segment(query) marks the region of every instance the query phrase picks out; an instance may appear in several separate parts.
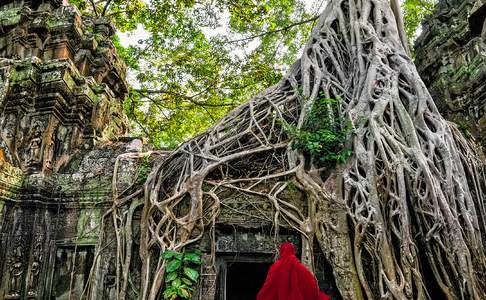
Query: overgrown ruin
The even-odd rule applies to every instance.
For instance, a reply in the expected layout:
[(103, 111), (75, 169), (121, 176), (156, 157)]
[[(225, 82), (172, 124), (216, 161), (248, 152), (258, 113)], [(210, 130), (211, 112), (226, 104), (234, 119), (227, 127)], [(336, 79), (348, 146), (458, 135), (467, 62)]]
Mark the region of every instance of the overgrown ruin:
[(83, 18), (74, 7), (62, 5), (61, 1), (2, 1), (0, 8), (0, 84), (1, 130), (0, 150), (1, 186), (0, 215), (0, 299), (62, 299), (71, 287), (76, 296), (84, 286), (85, 275), (91, 267), (100, 217), (111, 201), (111, 181), (114, 159), (118, 154), (127, 151), (126, 146), (107, 142), (125, 134), (129, 127), (122, 109), (122, 102), (127, 93), (126, 72), (124, 65), (117, 57), (111, 41), (114, 29), (108, 20)]
[[(277, 246), (286, 239), (296, 243), (303, 262), (314, 270), (322, 289), (334, 295), (333, 299), (363, 299), (384, 296), (388, 299), (478, 299), (485, 294), (484, 283), (475, 280), (484, 275), (486, 238), (484, 164), (458, 130), (440, 117), (406, 54), (387, 0), (362, 1), (362, 7), (348, 6), (354, 1), (331, 1), (302, 56), (282, 82), (234, 111), (211, 129), (172, 152), (150, 151), (139, 139), (127, 137), (128, 126), (121, 105), (127, 94), (126, 69), (116, 55), (111, 39), (114, 29), (107, 19), (83, 17), (74, 7), (56, 0), (13, 0), (0, 3), (0, 299), (158, 299), (163, 283), (164, 263), (159, 253), (169, 249), (198, 248), (204, 251), (198, 287), (193, 299), (251, 299), (269, 265), (274, 259)], [(442, 112), (454, 121), (461, 120), (484, 146), (485, 64), (485, 1), (443, 1), (426, 25), (417, 50), (418, 68)], [(281, 122), (301, 125), (321, 90), (331, 97), (344, 99), (336, 114), (346, 113), (356, 124), (352, 142), (357, 156), (344, 165), (322, 165), (293, 150)], [(370, 65), (376, 80), (361, 97), (356, 97), (365, 81), (356, 70)], [(350, 45), (360, 37), (364, 41), (358, 68), (346, 63), (354, 53)], [(443, 27), (450, 23), (459, 24), (447, 33), (461, 38), (461, 42), (446, 46)], [(350, 32), (345, 24), (354, 18), (361, 31)], [(456, 208), (451, 214), (437, 213), (439, 204)], [(369, 123), (396, 129), (394, 133), (376, 130)], [(388, 219), (392, 225), (388, 238), (382, 236)], [(448, 113), (458, 103), (468, 108)], [(383, 204), (382, 217), (373, 211)], [(419, 210), (413, 199), (424, 201)], [(455, 280), (461, 276), (470, 280), (464, 283)], [(450, 164), (447, 155), (454, 155), (455, 162)], [(370, 177), (378, 183), (373, 191)], [(417, 214), (402, 213), (405, 208)], [(460, 101), (465, 94), (471, 101)], [(374, 154), (375, 166), (368, 153)], [(451, 248), (459, 254), (450, 256)]]
[(449, 0), (440, 2), (435, 12), (425, 20), (422, 33), (417, 41), (416, 66), (440, 111), (447, 119), (458, 124), (460, 129), (467, 135), (471, 134), (482, 146), (486, 148), (486, 87), (484, 83), (486, 79), (486, 10), (485, 1), (477, 0), (457, 1)]

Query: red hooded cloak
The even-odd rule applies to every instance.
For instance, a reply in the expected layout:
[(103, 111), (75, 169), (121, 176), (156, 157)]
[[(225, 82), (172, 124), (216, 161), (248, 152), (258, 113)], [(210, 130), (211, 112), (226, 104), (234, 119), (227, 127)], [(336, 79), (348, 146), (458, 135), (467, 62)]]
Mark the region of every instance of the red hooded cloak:
[(257, 300), (330, 300), (329, 296), (320, 291), (316, 280), (313, 274), (299, 261), (295, 255), (295, 249), (293, 243), (286, 242), (281, 245), (279, 259), (270, 267), (264, 284), (257, 296)]

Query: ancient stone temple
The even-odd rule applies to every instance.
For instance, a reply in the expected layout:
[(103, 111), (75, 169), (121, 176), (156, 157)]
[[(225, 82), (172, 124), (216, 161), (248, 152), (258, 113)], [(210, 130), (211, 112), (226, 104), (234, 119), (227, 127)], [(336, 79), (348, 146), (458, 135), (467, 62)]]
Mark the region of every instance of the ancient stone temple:
[[(81, 292), (93, 260), (93, 246), (96, 242), (95, 227), (110, 197), (113, 162), (118, 152), (126, 152), (126, 146), (112, 141), (125, 135), (128, 128), (121, 104), (127, 93), (126, 69), (116, 55), (111, 39), (115, 29), (107, 20), (83, 18), (75, 8), (63, 4), (61, 0), (5, 0), (0, 2), (0, 238), (0, 299), (68, 299), (67, 293), (72, 289), (73, 299)], [(91, 232), (79, 232), (80, 228), (92, 228)]]
[[(0, 299), (114, 299), (117, 287), (117, 245), (113, 220), (105, 223), (107, 213), (116, 209), (119, 216), (133, 215), (125, 237), (131, 245), (131, 260), (122, 268), (127, 275), (128, 287), (124, 299), (138, 299), (141, 261), (138, 248), (141, 237), (140, 221), (144, 197), (135, 187), (142, 185), (156, 158), (169, 153), (152, 151), (139, 140), (128, 136), (128, 122), (121, 105), (127, 95), (126, 68), (117, 56), (112, 40), (115, 30), (107, 19), (82, 16), (74, 7), (62, 0), (1, 0), (0, 5)], [(484, 143), (485, 118), (484, 113), (486, 89), (484, 83), (485, 20), (486, 8), (483, 1), (449, 1), (442, 1), (439, 11), (425, 23), (423, 36), (418, 41), (417, 57), (422, 75), (445, 114), (457, 122), (464, 122), (473, 134)], [(229, 192), (222, 197), (220, 211), (213, 232), (208, 232), (195, 247), (203, 250), (205, 263), (201, 266), (199, 283), (194, 299), (221, 300), (253, 299), (264, 279), (266, 271), (275, 258), (278, 244), (288, 239), (297, 246), (300, 255), (303, 245), (300, 233), (281, 227), (278, 238), (274, 236), (272, 205), (260, 197), (249, 197), (243, 193)], [(315, 242), (313, 262), (321, 289), (339, 299), (331, 268)], [(303, 210), (308, 209), (301, 193), (286, 191), (281, 196), (286, 202)], [(213, 268), (209, 254), (214, 251), (216, 260)]]
[(422, 33), (416, 42), (416, 65), (424, 82), (428, 87), (440, 111), (447, 119), (456, 123), (468, 135), (472, 135), (482, 146), (486, 148), (486, 87), (485, 83), (486, 79), (486, 0), (440, 0), (435, 12), (424, 21)]
[[(105, 19), (84, 17), (72, 6), (59, 0), (9, 0), (0, 3), (0, 281), (0, 299), (84, 299), (89, 295), (90, 299), (115, 299), (116, 273), (114, 266), (116, 253), (112, 224), (103, 222), (103, 214), (113, 206), (113, 190), (125, 191), (142, 181), (133, 182), (142, 167), (148, 167), (135, 154), (145, 150), (140, 140), (126, 137), (128, 123), (122, 109), (122, 102), (127, 95), (126, 68), (117, 56), (111, 40), (115, 28)], [(237, 194), (230, 194), (223, 202), (216, 234), (217, 269), (203, 264), (197, 299), (249, 299), (255, 296), (266, 275), (266, 271), (275, 258), (275, 251), (280, 241), (291, 240), (300, 248), (300, 234), (282, 231), (278, 241), (273, 239), (267, 213), (271, 206), (258, 199), (243, 199)], [(140, 260), (137, 247), (133, 247), (132, 261), (128, 266), (131, 284), (125, 299), (137, 299)], [(316, 254), (317, 273), (322, 289), (333, 292), (332, 272), (327, 266), (322, 255)], [(140, 241), (140, 204), (135, 202), (128, 207), (137, 211), (134, 216), (132, 239), (136, 246)], [(207, 253), (211, 251), (208, 235), (198, 247)], [(100, 243), (100, 234), (106, 234), (105, 243)], [(94, 276), (93, 284), (87, 285), (89, 277)], [(104, 250), (100, 256), (95, 255), (100, 247)]]

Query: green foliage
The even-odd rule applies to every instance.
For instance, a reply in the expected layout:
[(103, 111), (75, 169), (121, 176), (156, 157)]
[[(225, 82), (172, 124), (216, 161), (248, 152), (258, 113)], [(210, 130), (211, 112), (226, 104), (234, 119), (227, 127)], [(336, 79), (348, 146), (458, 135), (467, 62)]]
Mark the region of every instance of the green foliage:
[(142, 23), (142, 11), (148, 7), (143, 0), (103, 0), (99, 1), (89, 0), (70, 0), (69, 2), (74, 5), (84, 14), (96, 16), (102, 16), (110, 18), (114, 23), (118, 30), (123, 31), (127, 31), (136, 29), (138, 24)]
[(457, 122), (457, 127), (462, 134), (466, 139), (471, 139), (472, 137), (472, 135), (469, 130), (469, 126), (464, 122)]
[(77, 7), (81, 12), (84, 12), (88, 9), (89, 5), (89, 1), (87, 0), (70, 0), (69, 2)]
[(318, 159), (321, 162), (345, 162), (352, 153), (351, 149), (345, 148), (345, 143), (348, 136), (352, 130), (352, 125), (350, 121), (343, 117), (339, 116), (339, 100), (327, 98), (323, 93), (315, 101), (311, 111), (300, 130), (294, 126), (287, 124), (285, 126), (286, 130), (294, 140), (293, 145), (293, 150), (299, 150)]
[[(295, 60), (307, 39), (319, 13), (328, 1), (324, 0), (247, 0), (235, 1), (217, 0), (213, 1), (175, 0), (71, 0), (85, 14), (102, 15), (112, 18), (120, 32), (131, 32), (138, 28), (146, 30), (149, 37), (140, 39), (137, 44), (124, 48), (116, 36), (114, 42), (120, 56), (129, 67), (132, 87), (124, 106), (136, 135), (144, 135), (156, 147), (175, 147), (182, 141), (203, 131), (225, 115), (230, 110), (248, 100), (260, 91), (278, 82), (284, 73)], [(406, 0), (403, 4), (405, 12), (405, 26), (411, 40), (421, 20), (431, 9), (434, 0)], [(311, 9), (306, 9), (307, 3), (312, 3)]]
[(165, 274), (165, 288), (163, 294), (164, 299), (174, 300), (179, 299), (190, 299), (194, 291), (194, 288), (199, 279), (199, 271), (193, 267), (203, 264), (201, 258), (202, 254), (200, 251), (188, 252), (179, 252), (168, 250), (162, 254), (166, 261)]
[(415, 39), (419, 26), (425, 17), (433, 12), (434, 5), (436, 4), (437, 0), (403, 0), (402, 7), (404, 16), (404, 20), (405, 30), (411, 44), (413, 44), (413, 40)]
[[(248, 100), (258, 92), (278, 82), (286, 68), (295, 60), (302, 45), (307, 39), (320, 6), (325, 0), (313, 0), (315, 9), (305, 10), (306, 0), (225, 1), (157, 0), (146, 1), (138, 0), (112, 0), (104, 13), (113, 18), (118, 29), (124, 33), (141, 27), (148, 32), (148, 37), (129, 47), (123, 47), (117, 37), (114, 42), (120, 55), (129, 67), (132, 87), (124, 107), (137, 135), (143, 134), (149, 138), (149, 142), (158, 147), (175, 147), (183, 140), (203, 131), (236, 106)], [(90, 0), (74, 0), (74, 4), (87, 14), (101, 15), (108, 0), (95, 1), (97, 8), (93, 9)]]
[(287, 183), (287, 189), (292, 192), (298, 192), (299, 190), (293, 180), (288, 180)]

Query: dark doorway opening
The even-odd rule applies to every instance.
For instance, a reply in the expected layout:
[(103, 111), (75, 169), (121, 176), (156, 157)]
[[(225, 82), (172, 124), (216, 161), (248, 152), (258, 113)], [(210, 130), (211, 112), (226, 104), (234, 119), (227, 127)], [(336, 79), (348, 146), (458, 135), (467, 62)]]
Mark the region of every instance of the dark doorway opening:
[(56, 299), (60, 300), (65, 299), (69, 299), (73, 300), (80, 299), (89, 277), (91, 268), (94, 261), (95, 253), (95, 245), (71, 245), (69, 246), (59, 246), (56, 250), (54, 264), (49, 267), (53, 268), (50, 270), (52, 278), (52, 289), (49, 299)]
[(269, 268), (271, 264), (268, 263), (233, 262), (235, 263), (228, 263), (227, 269), (226, 286), (226, 300), (251, 300), (256, 299), (256, 297), (265, 280)]

